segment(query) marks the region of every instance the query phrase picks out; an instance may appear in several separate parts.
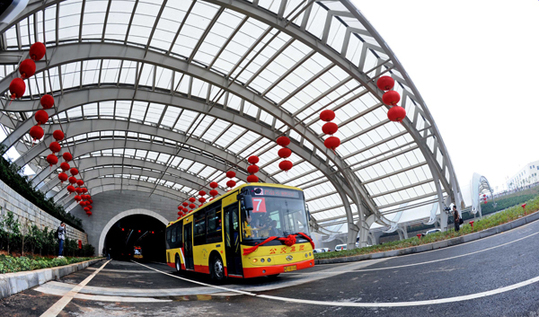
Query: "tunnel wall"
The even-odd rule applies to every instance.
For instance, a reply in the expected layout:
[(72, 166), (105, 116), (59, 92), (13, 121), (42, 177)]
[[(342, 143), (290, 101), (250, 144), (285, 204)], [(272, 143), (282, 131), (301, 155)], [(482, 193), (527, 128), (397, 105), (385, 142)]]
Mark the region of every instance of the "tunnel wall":
[[(3, 218), (9, 210), (17, 217), (23, 231), (23, 233), (26, 233), (24, 226), (25, 223), (30, 226), (34, 224), (40, 229), (42, 230), (46, 227), (54, 231), (58, 228), (61, 221), (36, 206), (23, 197), (2, 181), (0, 181), (0, 217)], [(87, 234), (67, 225), (67, 237), (70, 239), (80, 240), (84, 244), (88, 244), (88, 239)], [(84, 227), (84, 218), (77, 216), (83, 220), (83, 229)]]
[[(83, 219), (83, 225), (84, 229), (88, 235), (88, 241), (95, 247), (96, 255), (102, 255), (103, 241), (106, 234), (105, 229), (108, 230), (118, 220), (127, 216), (141, 214), (147, 215), (155, 218), (163, 222), (171, 221), (177, 219), (177, 207), (180, 202), (168, 198), (156, 195), (149, 197), (147, 193), (132, 191), (111, 191), (100, 193), (92, 196), (93, 203), (92, 216), (88, 217), (81, 207), (77, 206), (71, 212), (73, 215)], [(121, 217), (115, 217), (123, 213)]]

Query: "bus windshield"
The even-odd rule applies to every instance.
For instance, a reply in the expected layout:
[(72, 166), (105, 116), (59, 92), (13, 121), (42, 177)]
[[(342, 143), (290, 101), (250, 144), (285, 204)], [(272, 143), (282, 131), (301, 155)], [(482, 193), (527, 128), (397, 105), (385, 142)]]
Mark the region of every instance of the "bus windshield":
[(297, 190), (263, 187), (256, 187), (251, 192), (253, 203), (253, 210), (248, 214), (242, 214), (243, 236), (244, 239), (265, 239), (272, 236), (283, 237), (300, 232), (309, 235), (309, 226), (305, 208), (305, 203), (303, 193)]

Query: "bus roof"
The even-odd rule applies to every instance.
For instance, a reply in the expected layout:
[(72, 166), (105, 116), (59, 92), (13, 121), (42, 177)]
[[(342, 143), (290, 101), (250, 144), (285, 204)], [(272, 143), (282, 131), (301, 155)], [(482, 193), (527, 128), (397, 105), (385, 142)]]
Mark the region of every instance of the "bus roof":
[(234, 188), (226, 193), (211, 201), (202, 206), (195, 209), (191, 212), (187, 214), (180, 218), (170, 222), (167, 226), (168, 227), (173, 224), (193, 214), (199, 210), (200, 208), (208, 206), (224, 198), (245, 187), (250, 186), (256, 186), (271, 187), (291, 189), (298, 190), (302, 191), (302, 189), (296, 187), (285, 185), (280, 184), (264, 183), (246, 183)]

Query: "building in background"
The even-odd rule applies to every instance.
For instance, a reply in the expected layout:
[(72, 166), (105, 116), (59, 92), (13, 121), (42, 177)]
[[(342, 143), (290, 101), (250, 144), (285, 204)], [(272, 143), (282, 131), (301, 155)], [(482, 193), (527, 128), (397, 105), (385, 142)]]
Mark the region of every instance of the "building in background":
[(538, 177), (539, 169), (539, 160), (537, 161), (531, 162), (527, 164), (516, 173), (512, 177), (508, 179), (506, 185), (509, 190), (515, 189), (527, 186), (539, 182), (539, 175)]

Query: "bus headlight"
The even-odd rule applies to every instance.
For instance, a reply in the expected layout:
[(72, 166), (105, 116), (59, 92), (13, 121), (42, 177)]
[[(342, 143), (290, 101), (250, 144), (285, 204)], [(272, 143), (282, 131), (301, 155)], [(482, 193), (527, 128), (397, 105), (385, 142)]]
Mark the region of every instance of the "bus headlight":
[(251, 261), (254, 263), (258, 262), (257, 261), (257, 259), (255, 258)]

